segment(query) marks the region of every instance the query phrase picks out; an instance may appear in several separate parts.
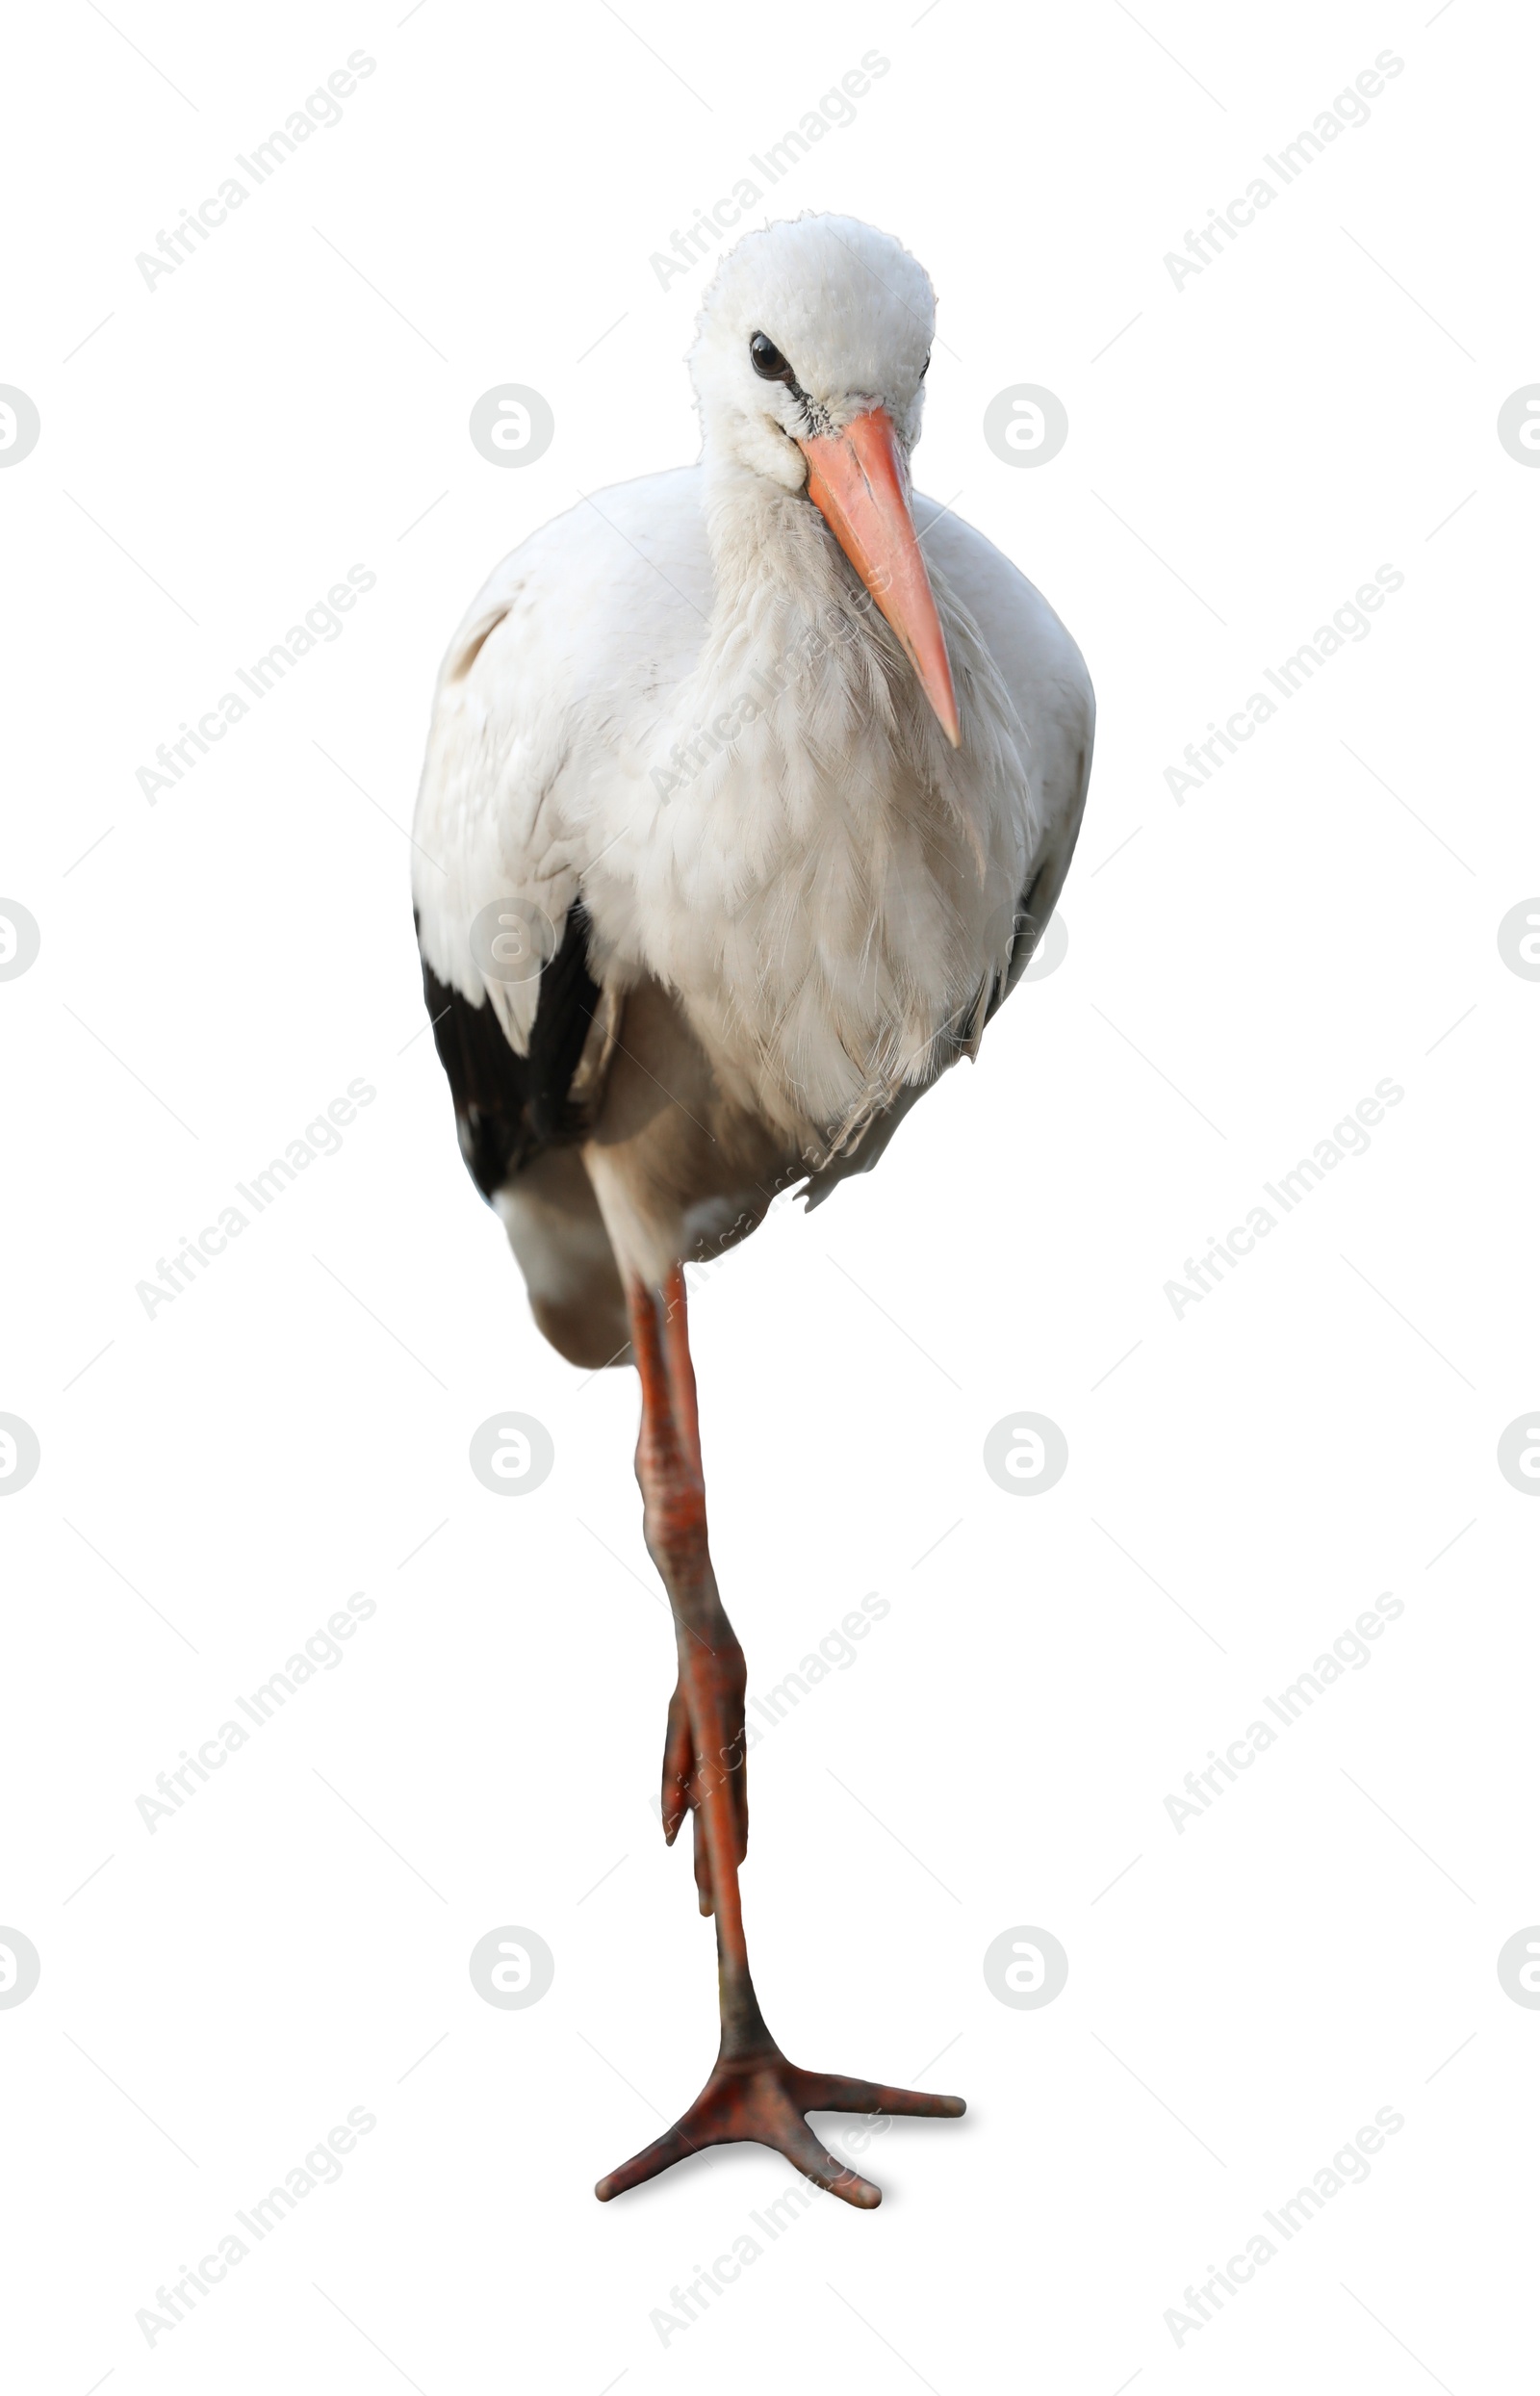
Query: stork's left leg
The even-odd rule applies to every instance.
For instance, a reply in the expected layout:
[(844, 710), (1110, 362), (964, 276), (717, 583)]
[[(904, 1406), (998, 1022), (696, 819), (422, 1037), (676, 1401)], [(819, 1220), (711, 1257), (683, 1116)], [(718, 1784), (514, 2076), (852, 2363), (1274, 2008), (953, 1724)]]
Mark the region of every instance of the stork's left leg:
[(826, 2151), (804, 2118), (810, 2110), (956, 2117), (965, 2111), (963, 2100), (800, 2070), (783, 2055), (763, 2022), (750, 1973), (737, 1879), (747, 1843), (743, 1660), (719, 1598), (708, 1553), (694, 1377), (689, 1354), (682, 1270), (677, 1267), (659, 1291), (633, 1282), (629, 1290), (633, 1349), (642, 1382), (642, 1425), (636, 1458), (648, 1545), (668, 1591), (676, 1627), (680, 1678), (671, 1709), (664, 1767), (664, 1829), (671, 1838), (686, 1808), (696, 1816), (696, 1879), (703, 1910), (715, 1915), (722, 2044), (706, 2086), (673, 2128), (599, 2183), (595, 2194), (606, 2201), (707, 2146), (751, 2140), (779, 2151), (816, 2183), (860, 2208), (879, 2204), (882, 2191)]

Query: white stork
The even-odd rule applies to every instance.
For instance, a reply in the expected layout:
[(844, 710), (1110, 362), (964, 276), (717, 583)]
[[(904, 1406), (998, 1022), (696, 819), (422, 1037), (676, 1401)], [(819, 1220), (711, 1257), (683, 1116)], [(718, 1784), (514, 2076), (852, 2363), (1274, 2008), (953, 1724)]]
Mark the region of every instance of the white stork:
[(537, 531), (497, 568), (454, 636), (440, 673), (416, 820), (415, 897), (426, 995), (470, 1171), (504, 1223), (540, 1328), (565, 1357), (588, 1368), (633, 1358), (642, 1383), (637, 1468), (648, 1545), (674, 1610), (679, 1665), (662, 1764), (665, 1838), (692, 1813), (699, 1904), (715, 1917), (722, 2029), (706, 2087), (671, 2130), (597, 2184), (606, 2200), (708, 2144), (757, 2139), (849, 2203), (876, 2206), (880, 2190), (828, 2153), (804, 2118), (819, 2110), (959, 2116), (963, 2100), (804, 2071), (783, 2058), (761, 2017), (750, 1974), (737, 1879), (747, 1847), (743, 1660), (710, 1564), (683, 1268), (754, 1230), (777, 1191), (804, 1179), (809, 1205), (877, 1159), (909, 1105), (979, 1039), (1030, 958), (1065, 879), (1086, 799), (1095, 710), (1083, 657), (1043, 598), (982, 534), (922, 500), (917, 538), (909, 481), (936, 314), (929, 277), (897, 241), (848, 218), (810, 215), (748, 234), (724, 260), (704, 304), (690, 364), (704, 432), (701, 462), (604, 491)]

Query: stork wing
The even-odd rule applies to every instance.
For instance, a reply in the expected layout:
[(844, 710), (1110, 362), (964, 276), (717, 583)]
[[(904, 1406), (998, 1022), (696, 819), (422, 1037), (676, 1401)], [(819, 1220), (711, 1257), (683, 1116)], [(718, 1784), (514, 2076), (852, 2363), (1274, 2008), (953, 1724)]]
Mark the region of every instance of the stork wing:
[(490, 1010), (516, 1054), (527, 1053), (544, 968), (561, 949), (566, 913), (577, 895), (580, 850), (560, 806), (558, 786), (568, 735), (568, 712), (544, 650), (542, 624), (511, 558), (494, 576), (455, 635), (440, 672), (414, 827), (413, 893), (423, 956), (436, 979), (475, 1009)]
[(525, 617), (527, 579), (509, 572), (510, 560), (492, 579), (458, 631), (441, 668), (414, 832), (414, 903), (427, 1007), (440, 1058), (451, 1087), (462, 1154), (488, 1200), (568, 1124), (568, 1094), (599, 1000), (587, 965), (587, 923), (578, 898), (577, 856), (555, 802), (563, 728)]
[(1051, 826), (1033, 866), (1032, 875), (1018, 904), (1012, 953), (1006, 976), (992, 996), (988, 1013), (991, 1017), (1020, 980), (1046, 929), (1067, 875), (1083, 818), (1091, 764), (1092, 733), (1088, 731), (1086, 745), (1081, 755), (1077, 788), (1067, 809)]
[(588, 920), (579, 899), (568, 909), (560, 947), (539, 977), (539, 992), (526, 1054), (516, 1052), (490, 1004), (473, 1005), (458, 990), (441, 981), (424, 956), (423, 963), (424, 993), (440, 1060), (450, 1085), (462, 1154), (481, 1195), (490, 1201), (541, 1149), (581, 1131), (581, 1121), (570, 1102), (572, 1085), (601, 997), (587, 966)]
[(710, 575), (694, 473), (687, 470), (614, 489), (544, 526), (497, 568), (459, 627), (440, 670), (413, 834), (413, 890), (428, 1010), (455, 1102), (462, 1147), (478, 1185), (490, 1198), (544, 1147), (580, 1128), (570, 1093), (602, 1000), (590, 965), (588, 922), (579, 900), (582, 873), (607, 836), (595, 820), (592, 791), (702, 637)]

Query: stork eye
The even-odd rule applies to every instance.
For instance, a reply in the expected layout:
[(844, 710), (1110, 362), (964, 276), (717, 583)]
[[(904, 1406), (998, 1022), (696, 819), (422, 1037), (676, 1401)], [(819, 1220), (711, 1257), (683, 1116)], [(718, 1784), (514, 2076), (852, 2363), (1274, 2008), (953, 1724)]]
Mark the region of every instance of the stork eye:
[(757, 374), (763, 379), (782, 382), (795, 388), (795, 379), (789, 363), (763, 332), (757, 331), (752, 335), (750, 343), (750, 355)]

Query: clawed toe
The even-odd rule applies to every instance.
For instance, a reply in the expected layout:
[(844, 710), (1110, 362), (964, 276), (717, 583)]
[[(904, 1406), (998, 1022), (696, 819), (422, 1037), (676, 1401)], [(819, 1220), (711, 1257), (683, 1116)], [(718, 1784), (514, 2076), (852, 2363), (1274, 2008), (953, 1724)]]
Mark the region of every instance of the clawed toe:
[(804, 2072), (774, 2050), (743, 2062), (719, 2062), (700, 2096), (672, 2128), (596, 2185), (596, 2197), (605, 2202), (712, 2145), (756, 2142), (784, 2156), (812, 2182), (859, 2209), (873, 2209), (883, 2202), (881, 2189), (829, 2152), (805, 2118), (813, 2111), (956, 2119), (966, 2111), (962, 2098), (911, 2091), (856, 2078)]
[(966, 2111), (965, 2100), (959, 2097), (912, 2091), (857, 2078), (797, 2072), (802, 2110), (933, 2118), (961, 2118)]

